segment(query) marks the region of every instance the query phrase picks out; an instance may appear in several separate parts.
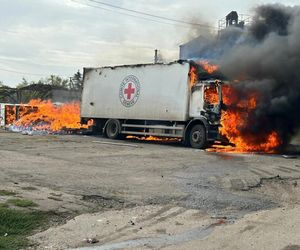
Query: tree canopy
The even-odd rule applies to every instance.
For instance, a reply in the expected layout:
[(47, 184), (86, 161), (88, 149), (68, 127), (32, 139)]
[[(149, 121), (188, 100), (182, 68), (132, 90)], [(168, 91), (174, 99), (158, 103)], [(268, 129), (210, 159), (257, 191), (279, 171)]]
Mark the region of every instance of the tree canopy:
[(37, 81), (29, 81), (23, 77), (21, 82), (14, 88), (7, 86), (0, 80), (0, 102), (19, 103), (23, 103), (27, 102), (32, 99), (44, 99), (51, 98), (52, 90), (60, 90), (80, 92), (82, 91), (83, 82), (82, 75), (79, 70), (70, 78), (65, 78), (55, 75), (50, 75), (49, 77), (43, 78)]

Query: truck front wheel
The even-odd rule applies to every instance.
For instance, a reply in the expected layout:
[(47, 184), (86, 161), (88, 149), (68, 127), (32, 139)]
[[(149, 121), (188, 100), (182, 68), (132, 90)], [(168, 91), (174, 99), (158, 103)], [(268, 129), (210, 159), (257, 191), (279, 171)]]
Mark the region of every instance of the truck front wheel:
[(206, 134), (206, 130), (204, 126), (200, 124), (196, 124), (198, 125), (194, 125), (190, 131), (189, 138), (189, 140), (191, 147), (199, 149), (204, 149), (207, 143)]
[(120, 133), (120, 123), (119, 121), (114, 119), (110, 119), (107, 123), (106, 128), (105, 126), (105, 131), (108, 138), (113, 139), (117, 139), (119, 137)]

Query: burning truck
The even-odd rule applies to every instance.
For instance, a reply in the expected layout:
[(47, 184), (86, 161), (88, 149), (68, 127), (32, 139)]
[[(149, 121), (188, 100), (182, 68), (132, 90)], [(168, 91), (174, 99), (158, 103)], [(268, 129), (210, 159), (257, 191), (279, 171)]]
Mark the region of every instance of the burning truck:
[[(173, 138), (172, 140), (181, 140), (195, 148), (202, 148), (221, 137), (226, 138), (232, 146), (228, 148), (215, 143), (208, 151), (227, 152), (254, 152), (277, 153), (282, 151), (299, 131), (300, 125), (299, 111), (300, 103), (300, 76), (298, 68), (300, 60), (299, 46), (300, 32), (300, 6), (288, 7), (281, 5), (263, 5), (256, 8), (252, 24), (241, 32), (239, 27), (230, 26), (223, 30), (221, 35), (211, 39), (205, 47), (195, 44), (192, 52), (205, 50), (207, 57), (197, 57), (189, 58), (197, 61), (180, 61), (168, 64), (153, 64), (85, 69), (81, 111), (79, 102), (65, 104), (57, 106), (50, 101), (33, 100), (25, 106), (20, 108), (9, 105), (1, 105), (1, 124), (11, 124), (22, 129), (44, 130), (48, 133), (81, 129), (87, 129), (90, 125), (110, 138), (139, 136), (144, 139)], [(208, 64), (202, 60), (217, 63), (217, 65)], [(221, 45), (216, 49), (215, 44)], [(226, 84), (222, 84), (226, 78)]]
[(202, 149), (215, 140), (220, 139), (219, 130), (221, 120), (222, 98), (222, 82), (214, 78), (209, 65), (200, 64), (190, 61), (179, 61), (167, 64), (150, 64), (96, 68), (84, 68), (84, 85), (81, 106), (81, 122), (86, 123), (92, 119), (96, 130), (102, 133), (110, 139), (116, 139), (130, 135), (137, 136), (149, 136), (173, 138), (178, 138), (191, 147)]

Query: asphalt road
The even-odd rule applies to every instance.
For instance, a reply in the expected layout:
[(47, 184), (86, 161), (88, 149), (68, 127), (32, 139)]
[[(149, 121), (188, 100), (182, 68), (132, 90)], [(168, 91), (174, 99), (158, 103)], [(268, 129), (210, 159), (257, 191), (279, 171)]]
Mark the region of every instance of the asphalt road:
[(274, 178), (295, 179), (300, 178), (300, 158), (287, 159), (279, 155), (247, 154), (229, 154), (213, 153), (182, 147), (177, 143), (171, 143), (165, 144), (149, 142), (140, 142), (132, 140), (118, 141), (111, 141), (100, 137), (90, 136), (64, 135), (31, 136), (0, 131), (0, 155), (1, 159), (0, 170), (0, 182), (9, 184), (14, 183), (25, 183), (40, 187), (48, 188), (81, 197), (86, 201), (98, 204), (106, 202), (111, 209), (125, 207), (132, 207), (138, 205), (173, 205), (205, 211), (214, 216), (223, 216), (237, 218), (249, 212), (278, 206), (277, 201), (259, 193), (251, 191), (261, 185), (262, 181)]

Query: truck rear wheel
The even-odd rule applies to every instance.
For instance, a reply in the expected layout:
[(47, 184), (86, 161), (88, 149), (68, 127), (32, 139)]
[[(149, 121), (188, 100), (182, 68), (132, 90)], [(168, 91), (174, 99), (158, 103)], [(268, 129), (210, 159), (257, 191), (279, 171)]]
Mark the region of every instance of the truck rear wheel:
[(196, 124), (198, 125), (194, 125), (191, 130), (189, 136), (189, 142), (191, 146), (191, 147), (199, 149), (204, 149), (207, 143), (206, 136), (206, 130), (204, 126), (200, 124)]
[(119, 121), (114, 119), (110, 119), (107, 123), (106, 127), (105, 128), (105, 132), (108, 138), (113, 139), (117, 139), (120, 135), (120, 123)]

